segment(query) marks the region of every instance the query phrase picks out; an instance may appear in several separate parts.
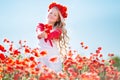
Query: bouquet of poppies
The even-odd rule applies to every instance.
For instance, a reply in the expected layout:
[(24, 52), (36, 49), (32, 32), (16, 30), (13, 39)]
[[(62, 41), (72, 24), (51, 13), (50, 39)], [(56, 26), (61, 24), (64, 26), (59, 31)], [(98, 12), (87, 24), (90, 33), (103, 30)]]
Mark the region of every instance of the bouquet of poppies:
[(49, 34), (53, 27), (52, 25), (47, 24), (39, 23), (37, 27), (37, 30), (43, 31), (47, 33), (48, 34)]

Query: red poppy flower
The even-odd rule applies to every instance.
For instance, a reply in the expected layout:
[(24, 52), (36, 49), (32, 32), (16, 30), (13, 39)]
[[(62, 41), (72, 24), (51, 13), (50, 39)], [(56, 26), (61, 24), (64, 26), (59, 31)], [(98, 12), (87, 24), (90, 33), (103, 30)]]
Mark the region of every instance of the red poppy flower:
[(105, 60), (102, 60), (102, 62), (105, 62)]
[(82, 70), (83, 66), (81, 65), (79, 65), (77, 66), (78, 70)]
[(16, 50), (14, 50), (14, 55), (16, 55), (20, 54), (20, 51)]
[(15, 64), (20, 64), (22, 63), (18, 60), (14, 61), (17, 63)]
[(33, 54), (37, 57), (39, 57), (38, 53)]
[(43, 56), (47, 55), (47, 52), (46, 51), (42, 51), (41, 50), (40, 55)]
[(84, 42), (79, 43), (82, 45), (84, 45)]
[(14, 80), (19, 80), (20, 73), (19, 75), (19, 73), (14, 75)]
[(96, 50), (96, 53), (100, 53), (100, 50)]
[(19, 44), (22, 45), (22, 40), (19, 40)]
[(13, 50), (13, 46), (11, 45), (10, 44), (9, 51), (12, 51)]
[(8, 58), (7, 63), (8, 64), (12, 64), (13, 62), (14, 61), (10, 58)]
[(1, 53), (0, 54), (0, 58), (1, 60), (5, 60), (5, 55)]
[(71, 50), (68, 52), (68, 56), (71, 57), (73, 56), (73, 54)]
[(6, 51), (3, 45), (0, 44), (0, 51), (5, 52), (6, 52)]
[(30, 67), (30, 68), (34, 68), (35, 66), (35, 64), (31, 64)]
[(37, 32), (39, 31), (37, 30), (44, 31), (44, 24), (43, 23), (39, 23), (36, 29), (36, 33)]
[(25, 47), (25, 53), (30, 53), (30, 49), (27, 47)]
[(34, 60), (34, 57), (32, 57), (28, 58), (32, 61)]
[(45, 24), (44, 29), (46, 30), (43, 30), (47, 33), (50, 33), (50, 30), (52, 30), (52, 25)]
[(4, 38), (3, 42), (9, 43), (10, 41), (6, 38)]
[(66, 78), (66, 74), (64, 73), (59, 73), (60, 78)]
[(113, 53), (109, 53), (109, 54), (107, 55), (111, 57), (115, 55)]
[(104, 55), (100, 54), (99, 57), (102, 57)]
[(56, 62), (57, 61), (57, 57), (53, 57), (51, 58), (50, 59), (51, 62)]
[(68, 72), (70, 73), (74, 72), (74, 68), (68, 68)]
[(40, 69), (39, 68), (35, 68), (35, 71), (39, 71)]
[(114, 64), (116, 62), (113, 60), (109, 60), (109, 63)]
[(7, 70), (11, 72), (12, 70), (13, 72), (13, 67), (9, 66), (8, 65)]
[(102, 50), (102, 47), (98, 47), (98, 50)]
[(31, 53), (35, 55), (36, 57), (40, 56), (38, 54), (38, 52), (36, 48), (32, 50)]
[(84, 49), (88, 49), (88, 46), (85, 46)]

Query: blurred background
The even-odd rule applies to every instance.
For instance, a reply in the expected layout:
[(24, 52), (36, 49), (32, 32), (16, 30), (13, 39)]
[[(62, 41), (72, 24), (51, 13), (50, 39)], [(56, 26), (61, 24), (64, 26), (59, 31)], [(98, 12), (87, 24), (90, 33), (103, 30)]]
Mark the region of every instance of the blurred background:
[[(102, 47), (102, 53), (106, 59), (108, 53), (114, 53), (115, 55), (120, 57), (120, 0), (74, 0), (54, 0), (56, 2), (67, 6), (68, 8), (68, 17), (66, 20), (66, 29), (68, 30), (68, 34), (70, 38), (70, 45), (69, 45), (73, 50), (77, 50), (81, 55), (88, 56), (92, 52), (93, 54), (98, 47)], [(3, 44), (3, 42), (2, 42), (5, 37), (9, 39), (15, 43), (18, 43), (19, 40), (26, 40), (30, 47), (34, 47), (33, 48), (38, 46), (38, 40), (36, 37), (36, 25), (40, 22), (41, 22), (45, 23), (48, 10), (48, 6), (53, 0), (7, 0), (0, 0), (0, 44)], [(83, 50), (85, 49), (81, 48), (80, 42), (82, 42), (82, 41), (87, 45), (89, 46), (88, 50)]]

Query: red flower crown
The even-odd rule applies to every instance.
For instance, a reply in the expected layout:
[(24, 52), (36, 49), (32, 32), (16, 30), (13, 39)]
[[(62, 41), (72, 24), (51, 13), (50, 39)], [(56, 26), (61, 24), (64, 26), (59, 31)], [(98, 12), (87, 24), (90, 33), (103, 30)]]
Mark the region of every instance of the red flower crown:
[(54, 2), (50, 4), (49, 7), (49, 8), (48, 12), (51, 8), (56, 7), (57, 7), (61, 13), (63, 17), (63, 18), (67, 18), (67, 12), (66, 14), (67, 8), (67, 7), (60, 4), (58, 4)]

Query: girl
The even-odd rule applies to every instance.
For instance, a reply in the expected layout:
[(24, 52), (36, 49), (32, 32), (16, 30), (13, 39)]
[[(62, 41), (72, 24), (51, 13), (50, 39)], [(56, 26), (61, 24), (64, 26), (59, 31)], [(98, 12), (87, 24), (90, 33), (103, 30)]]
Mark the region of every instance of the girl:
[(68, 39), (67, 32), (65, 28), (65, 18), (67, 18), (67, 12), (66, 14), (67, 9), (66, 7), (60, 4), (58, 4), (54, 2), (50, 4), (49, 7), (48, 11), (47, 22), (46, 24), (40, 23), (38, 25), (36, 30), (38, 34), (37, 36), (39, 40), (40, 51), (42, 52), (45, 51), (47, 52), (47, 55), (44, 56), (39, 58), (38, 61), (40, 61), (40, 65), (39, 64), (39, 68), (42, 63), (43, 64), (47, 66), (49, 68), (56, 72), (58, 72), (62, 71), (62, 67), (61, 56), (63, 56), (63, 53), (66, 53), (67, 43), (68, 45)]

